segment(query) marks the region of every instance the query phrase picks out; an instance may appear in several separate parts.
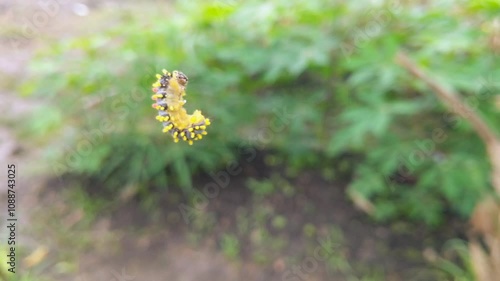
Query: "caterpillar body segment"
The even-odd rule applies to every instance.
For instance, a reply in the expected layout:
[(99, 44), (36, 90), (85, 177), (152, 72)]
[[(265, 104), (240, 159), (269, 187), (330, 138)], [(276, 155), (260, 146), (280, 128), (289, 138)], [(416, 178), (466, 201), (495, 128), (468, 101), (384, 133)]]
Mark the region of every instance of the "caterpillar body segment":
[(188, 114), (183, 106), (187, 101), (183, 98), (186, 94), (185, 89), (189, 80), (186, 75), (179, 71), (168, 72), (164, 69), (162, 74), (156, 74), (157, 80), (152, 86), (153, 93), (152, 99), (156, 102), (151, 106), (159, 112), (156, 118), (163, 126), (163, 132), (171, 134), (175, 143), (180, 140), (185, 141), (192, 145), (194, 141), (202, 139), (203, 136), (207, 134), (206, 127), (210, 125), (210, 120), (202, 115), (201, 110), (195, 110), (192, 114)]

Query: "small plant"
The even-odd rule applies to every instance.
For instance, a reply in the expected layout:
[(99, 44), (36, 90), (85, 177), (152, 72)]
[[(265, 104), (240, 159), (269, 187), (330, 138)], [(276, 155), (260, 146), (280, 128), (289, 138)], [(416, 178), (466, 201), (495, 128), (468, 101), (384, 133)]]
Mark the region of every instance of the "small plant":
[(240, 251), (240, 245), (239, 241), (237, 237), (231, 234), (223, 234), (223, 235), (220, 242), (221, 248), (225, 256), (232, 260), (236, 260), (238, 258)]
[(285, 228), (287, 224), (287, 218), (281, 215), (277, 215), (272, 219), (272, 221), (271, 223), (273, 227), (279, 230), (280, 230)]
[(426, 255), (425, 255), (429, 262), (435, 266), (442, 274), (446, 280), (463, 281), (471, 281), (476, 280), (473, 265), (472, 265), (467, 242), (459, 239), (453, 239), (445, 243), (443, 256), (439, 256), (438, 254), (428, 251)]
[(250, 190), (255, 194), (259, 196), (265, 196), (270, 194), (274, 192), (275, 190), (274, 183), (270, 180), (269, 179), (259, 180), (252, 178), (248, 180), (247, 181), (247, 185)]

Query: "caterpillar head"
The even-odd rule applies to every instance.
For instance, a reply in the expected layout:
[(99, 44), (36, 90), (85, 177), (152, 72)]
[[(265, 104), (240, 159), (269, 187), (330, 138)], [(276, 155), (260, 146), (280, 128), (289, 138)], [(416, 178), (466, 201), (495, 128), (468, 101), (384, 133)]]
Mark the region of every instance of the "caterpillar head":
[(183, 73), (179, 71), (175, 70), (174, 72), (173, 70), (173, 77), (177, 80), (180, 85), (185, 87), (187, 85), (188, 81), (188, 77)]

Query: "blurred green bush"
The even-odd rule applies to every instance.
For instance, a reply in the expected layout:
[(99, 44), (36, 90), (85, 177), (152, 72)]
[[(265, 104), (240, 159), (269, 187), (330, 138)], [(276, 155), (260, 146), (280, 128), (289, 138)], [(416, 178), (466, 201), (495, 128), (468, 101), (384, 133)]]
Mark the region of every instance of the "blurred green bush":
[[(31, 69), (34, 78), (23, 85), (22, 92), (32, 98), (46, 98), (48, 102), (29, 122), (30, 132), (38, 138), (43, 137), (52, 144), (46, 151), (56, 175), (72, 173), (95, 179), (113, 191), (129, 183), (165, 187), (174, 183), (190, 191), (192, 175), (201, 170), (209, 171), (219, 169), (234, 159), (251, 160), (256, 148), (270, 150), (291, 169), (318, 168), (335, 171), (337, 162), (346, 154), (359, 156), (348, 168), (354, 173), (348, 189), (369, 199), (376, 207), (375, 218), (386, 219), (403, 216), (438, 225), (447, 206), (459, 214), (468, 215), (480, 195), (490, 189), (488, 178), (489, 168), (481, 142), (465, 121), (448, 112), (422, 83), (414, 80), (394, 63), (394, 55), (400, 49), (407, 49), (414, 58), (444, 84), (455, 87), (473, 108), (486, 117), (492, 126), (500, 128), (500, 111), (493, 101), (498, 100), (498, 57), (494, 52), (500, 48), (491, 43), (498, 32), (492, 20), (500, 6), (497, 1), (441, 1), (423, 4), (406, 1), (380, 1), (380, 5), (323, 0), (299, 1), (178, 1), (174, 6), (156, 6), (152, 3), (136, 8), (110, 11), (98, 32), (61, 41), (52, 45), (34, 60)], [(208, 136), (194, 145), (174, 144), (168, 136), (163, 135), (150, 105), (151, 85), (161, 68), (182, 70), (189, 78), (187, 110), (201, 109), (212, 121)]]

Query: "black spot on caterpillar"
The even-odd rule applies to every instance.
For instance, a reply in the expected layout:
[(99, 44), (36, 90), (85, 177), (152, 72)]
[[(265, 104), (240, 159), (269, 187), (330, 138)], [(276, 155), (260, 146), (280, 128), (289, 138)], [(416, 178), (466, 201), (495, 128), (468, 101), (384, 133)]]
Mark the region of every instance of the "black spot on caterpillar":
[(202, 115), (201, 110), (195, 110), (193, 114), (189, 115), (183, 107), (186, 102), (183, 98), (186, 94), (185, 89), (188, 82), (188, 77), (180, 71), (174, 71), (171, 73), (163, 69), (163, 74), (156, 74), (157, 80), (152, 86), (153, 93), (152, 98), (155, 102), (152, 107), (158, 110), (157, 120), (163, 123), (163, 132), (171, 134), (175, 142), (182, 140), (187, 142), (192, 145), (193, 141), (202, 139), (202, 136), (207, 134), (206, 127), (210, 125), (210, 120)]

